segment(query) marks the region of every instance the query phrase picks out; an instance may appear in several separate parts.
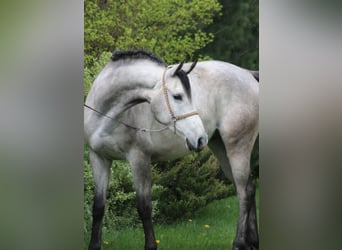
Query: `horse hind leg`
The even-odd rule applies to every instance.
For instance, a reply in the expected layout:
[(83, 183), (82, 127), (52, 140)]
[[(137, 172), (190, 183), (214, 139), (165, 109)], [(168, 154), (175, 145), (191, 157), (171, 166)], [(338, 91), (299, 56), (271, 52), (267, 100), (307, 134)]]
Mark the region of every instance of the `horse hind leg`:
[(248, 227), (247, 240), (255, 249), (259, 249), (259, 239), (257, 221), (256, 208), (255, 191), (256, 189), (251, 177), (249, 179), (246, 191), (247, 193), (247, 197), (249, 210), (248, 215)]
[(94, 195), (93, 211), (92, 216), (93, 217), (91, 239), (89, 245), (89, 250), (99, 250), (101, 247), (102, 223), (105, 209), (106, 195), (108, 187), (109, 178), (111, 161), (108, 160), (101, 157), (91, 150), (89, 156), (90, 163), (92, 167), (93, 176), (95, 184)]
[(152, 209), (151, 186), (151, 176), (150, 161), (150, 157), (138, 150), (132, 150), (129, 154), (128, 160), (131, 166), (135, 188), (136, 189), (137, 207), (138, 213), (143, 225), (144, 232), (145, 238), (145, 250), (157, 250), (157, 246), (154, 233), (152, 219)]
[(225, 146), (217, 129), (214, 134), (210, 140), (209, 139), (208, 145), (211, 150), (215, 156), (219, 161), (222, 170), (227, 178), (232, 182), (233, 182), (232, 170), (231, 169), (230, 163), (227, 157)]
[(234, 181), (236, 187), (239, 206), (240, 210), (236, 236), (233, 249), (236, 250), (240, 250), (259, 249), (259, 244), (256, 212), (255, 195), (255, 187), (250, 176), (250, 158), (255, 136), (245, 138), (237, 143), (228, 146), (227, 154), (231, 164)]
[(224, 143), (220, 133), (216, 132), (208, 144), (214, 154), (218, 159), (221, 165), (221, 167), (227, 178), (231, 180), (234, 184), (237, 192), (238, 200), (240, 211), (236, 235), (233, 246), (233, 250), (243, 250), (258, 249), (258, 232), (256, 216), (255, 195), (255, 187), (250, 176), (250, 159), (251, 147), (247, 147), (247, 150), (242, 150), (236, 145), (228, 145), (228, 143)]
[(237, 193), (238, 202), (239, 206), (239, 215), (238, 224), (237, 228), (236, 235), (233, 246), (233, 250), (248, 250), (253, 249), (248, 241), (249, 228), (248, 230), (249, 222), (248, 224), (249, 217), (249, 213), (251, 206), (250, 202), (250, 198), (247, 191), (249, 175), (250, 171), (249, 170), (249, 158), (245, 154), (237, 153), (230, 153), (229, 158), (232, 168), (232, 172)]

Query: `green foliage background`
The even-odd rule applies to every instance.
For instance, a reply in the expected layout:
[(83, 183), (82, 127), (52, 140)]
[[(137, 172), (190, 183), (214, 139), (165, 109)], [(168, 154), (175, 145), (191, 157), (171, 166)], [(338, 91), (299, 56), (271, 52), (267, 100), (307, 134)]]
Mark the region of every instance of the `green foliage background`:
[[(185, 59), (190, 60), (194, 58), (207, 59), (211, 58), (230, 62), (246, 68), (258, 69), (258, 2), (250, 0), (104, 0), (85, 0), (84, 29), (84, 96), (86, 97), (93, 81), (99, 72), (110, 59), (112, 51), (128, 49), (145, 49), (153, 52), (165, 60), (168, 64), (177, 63)], [(153, 220), (166, 223), (178, 219), (189, 217), (198, 209), (214, 199), (226, 197), (234, 192), (233, 188), (223, 176), (216, 159), (208, 149), (198, 154), (191, 154), (180, 160), (155, 164), (152, 168), (153, 174)], [(114, 161), (112, 167), (112, 175), (108, 196), (104, 226), (104, 230), (126, 226), (133, 226), (140, 223), (135, 207), (135, 195), (130, 170), (128, 164), (122, 161)], [(93, 191), (93, 181), (90, 167), (88, 161), (88, 152), (85, 146), (84, 165), (84, 209), (85, 213), (84, 232), (88, 235), (90, 228)], [(258, 177), (259, 169), (257, 141), (251, 159), (253, 176)]]
[(180, 58), (191, 58), (195, 51), (203, 47), (213, 40), (213, 34), (202, 29), (213, 22), (213, 16), (218, 14), (221, 9), (221, 5), (215, 0), (134, 0), (125, 1), (123, 0), (109, 0), (105, 1), (93, 0), (85, 0), (85, 64), (88, 68), (100, 57), (101, 53), (115, 50), (116, 49), (138, 49), (142, 48), (154, 52), (166, 61), (170, 63), (176, 63), (180, 61)]
[(213, 23), (205, 28), (205, 31), (214, 34), (214, 41), (208, 44), (202, 49), (198, 51), (198, 52), (209, 56), (217, 60), (221, 60), (229, 62), (248, 69), (259, 69), (259, 15), (258, 0), (219, 0), (223, 6), (222, 11), (222, 15), (216, 15)]

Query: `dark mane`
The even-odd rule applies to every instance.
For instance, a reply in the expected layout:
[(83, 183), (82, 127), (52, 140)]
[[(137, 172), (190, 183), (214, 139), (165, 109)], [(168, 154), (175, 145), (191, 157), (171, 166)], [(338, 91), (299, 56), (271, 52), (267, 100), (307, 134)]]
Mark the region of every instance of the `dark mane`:
[[(168, 65), (159, 57), (152, 53), (148, 51), (142, 50), (124, 50), (122, 51), (114, 51), (111, 57), (111, 61), (116, 61), (134, 59), (134, 60), (141, 59), (147, 59), (165, 67)], [(189, 80), (187, 75), (183, 70), (179, 70), (176, 74), (176, 75), (180, 80), (182, 84), (186, 94), (191, 101), (191, 89)]]
[(150, 52), (143, 50), (128, 50), (126, 51), (114, 51), (111, 57), (112, 61), (117, 61), (127, 59), (147, 59), (161, 65), (166, 66), (168, 65), (160, 58), (154, 54)]
[(187, 76), (186, 72), (182, 71), (184, 70), (180, 70), (176, 72), (176, 77), (177, 75), (180, 80), (182, 84), (186, 94), (190, 101), (191, 99), (191, 88), (188, 76)]

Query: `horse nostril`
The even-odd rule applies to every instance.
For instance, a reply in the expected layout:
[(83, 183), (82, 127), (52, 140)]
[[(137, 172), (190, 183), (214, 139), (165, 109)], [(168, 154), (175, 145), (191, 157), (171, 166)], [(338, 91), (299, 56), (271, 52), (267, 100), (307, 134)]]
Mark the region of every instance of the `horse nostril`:
[(199, 138), (197, 144), (197, 150), (201, 150), (206, 144), (206, 141), (205, 136), (204, 138), (203, 136)]

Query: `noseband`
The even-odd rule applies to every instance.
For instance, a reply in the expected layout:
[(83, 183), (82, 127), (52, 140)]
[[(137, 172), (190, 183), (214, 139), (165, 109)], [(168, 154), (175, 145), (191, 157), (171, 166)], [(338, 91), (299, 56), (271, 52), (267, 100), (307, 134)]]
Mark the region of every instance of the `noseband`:
[(162, 87), (164, 96), (168, 110), (172, 120), (174, 123), (174, 131), (176, 134), (176, 122), (183, 119), (187, 118), (194, 115), (198, 115), (200, 114), (196, 111), (191, 112), (180, 115), (175, 115), (170, 104), (168, 95), (165, 80), (165, 75), (168, 69), (171, 68), (170, 66), (165, 68), (163, 73), (162, 80)]

